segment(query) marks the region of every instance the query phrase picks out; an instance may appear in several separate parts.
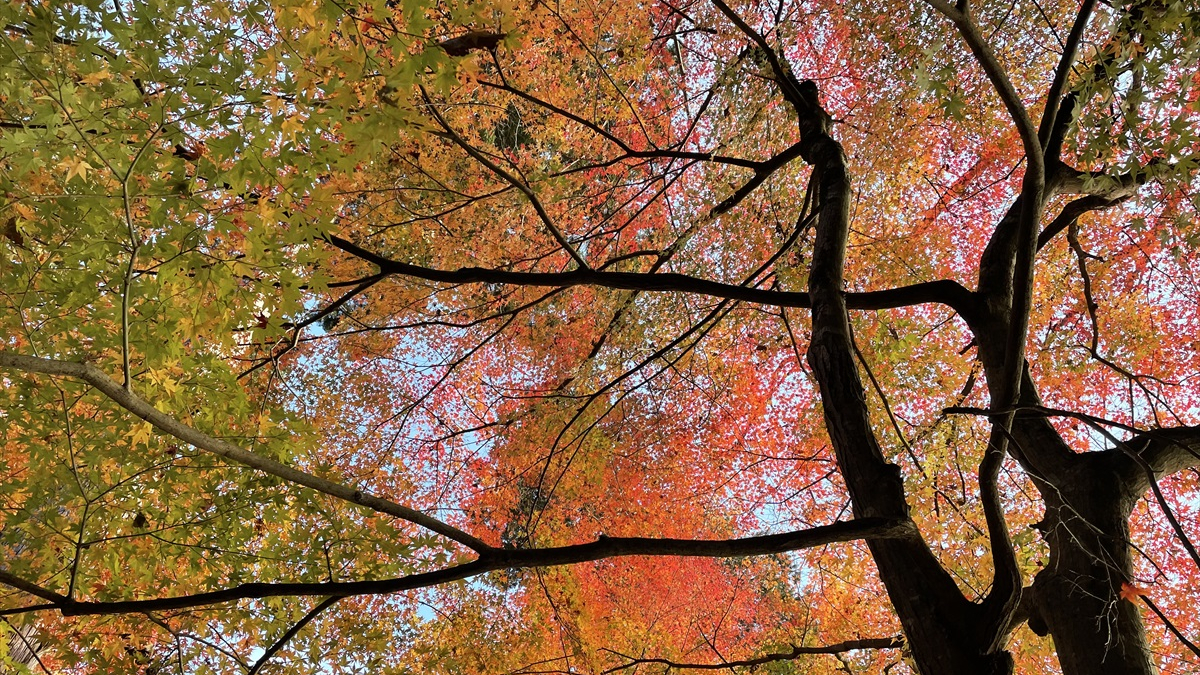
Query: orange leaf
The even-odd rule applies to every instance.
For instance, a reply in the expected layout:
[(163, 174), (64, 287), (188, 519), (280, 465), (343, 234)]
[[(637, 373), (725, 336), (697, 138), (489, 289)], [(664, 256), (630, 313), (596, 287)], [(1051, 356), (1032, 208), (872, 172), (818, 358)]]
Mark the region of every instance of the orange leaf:
[(1136, 602), (1136, 598), (1140, 596), (1148, 596), (1149, 590), (1132, 584), (1127, 582), (1122, 582), (1121, 589), (1119, 595), (1120, 598), (1132, 602)]

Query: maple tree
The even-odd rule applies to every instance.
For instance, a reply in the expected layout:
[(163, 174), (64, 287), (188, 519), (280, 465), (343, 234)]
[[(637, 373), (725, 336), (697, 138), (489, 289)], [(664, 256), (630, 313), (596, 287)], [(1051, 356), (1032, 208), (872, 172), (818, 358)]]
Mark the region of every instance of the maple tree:
[(1188, 606), (1198, 587), (1200, 292), (1196, 284), (1199, 7), (1195, 2), (871, 3), (698, 1), (653, 3), (244, 0), (214, 3), (24, 0), (0, 6), (0, 502), (3, 506), (0, 664), (46, 672), (352, 672), (623, 673), (726, 669), (786, 673), (1189, 673), (1200, 665), (1200, 625)]

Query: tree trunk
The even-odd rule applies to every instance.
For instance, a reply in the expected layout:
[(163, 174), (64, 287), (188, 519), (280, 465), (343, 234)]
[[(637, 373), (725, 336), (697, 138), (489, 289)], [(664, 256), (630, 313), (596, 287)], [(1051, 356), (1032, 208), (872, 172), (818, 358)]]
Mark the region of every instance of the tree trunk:
[[(812, 339), (808, 359), (819, 385), (826, 423), (840, 471), (848, 487), (855, 516), (909, 517), (900, 470), (884, 458), (870, 425), (863, 387), (854, 361), (847, 310), (843, 293), (843, 272), (849, 228), (850, 183), (841, 146), (828, 133), (829, 121), (816, 99), (815, 87), (809, 81), (796, 88), (807, 97), (794, 102), (801, 116), (803, 156), (813, 167), (821, 190), (809, 290), (812, 301)], [(913, 657), (922, 675), (1008, 675), (1014, 665), (1005, 651), (990, 652), (991, 637), (987, 635), (982, 607), (967, 600), (919, 535), (907, 539), (867, 541), (891, 601), (901, 621)]]
[(1052, 485), (1040, 485), (1047, 509), (1043, 525), (1050, 552), (1049, 565), (1036, 576), (1033, 588), (1035, 612), (1029, 621), (1032, 629), (1042, 635), (1049, 633), (1053, 638), (1064, 675), (1151, 675), (1155, 670), (1146, 638), (1139, 605), (1119, 597), (1123, 582), (1132, 582), (1133, 575), (1128, 518), (1139, 495), (1131, 492), (1129, 476), (1138, 469), (1119, 449), (1076, 455), (1069, 471)]

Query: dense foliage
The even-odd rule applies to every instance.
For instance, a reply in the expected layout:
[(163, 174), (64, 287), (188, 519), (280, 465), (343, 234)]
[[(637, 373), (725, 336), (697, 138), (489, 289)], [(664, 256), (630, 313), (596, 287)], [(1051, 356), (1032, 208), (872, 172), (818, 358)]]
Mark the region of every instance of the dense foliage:
[(16, 0), (0, 5), (0, 661), (42, 673), (653, 673), (703, 667), (785, 673), (1190, 673), (1200, 669), (1200, 559), (1192, 543), (1200, 533), (1200, 232), (1198, 215), (1200, 5), (1193, 1), (849, 2), (374, 0), (349, 5), (325, 0)]

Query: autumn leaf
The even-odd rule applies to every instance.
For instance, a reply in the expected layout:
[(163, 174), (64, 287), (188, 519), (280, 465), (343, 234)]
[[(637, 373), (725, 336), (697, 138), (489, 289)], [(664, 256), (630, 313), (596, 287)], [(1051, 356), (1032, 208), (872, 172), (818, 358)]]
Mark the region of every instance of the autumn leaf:
[(65, 181), (69, 182), (73, 178), (77, 176), (82, 180), (86, 180), (88, 172), (94, 169), (88, 162), (81, 158), (72, 158), (61, 161), (57, 166), (58, 168), (66, 171)]
[[(0, 651), (16, 670), (81, 673), (257, 672), (598, 673), (688, 672), (1021, 673), (1194, 675), (1197, 656), (1188, 619), (1200, 566), (1194, 550), (1200, 490), (1200, 202), (1197, 1), (1109, 3), (622, 2), (161, 0), (149, 3), (0, 2), (0, 492)], [(1153, 614), (1125, 610), (1149, 589), (1110, 583), (1115, 571), (1155, 580)], [(979, 611), (1017, 606), (1024, 588), (1046, 616)]]
[(1138, 597), (1148, 597), (1150, 591), (1145, 588), (1137, 586), (1129, 582), (1122, 582), (1119, 594), (1120, 599), (1126, 600), (1136, 603)]
[(317, 25), (316, 13), (318, 5), (312, 2), (305, 2), (295, 6), (292, 10), (305, 26), (312, 27)]
[(304, 120), (297, 115), (290, 115), (281, 122), (280, 128), (284, 138), (288, 140), (294, 139), (295, 135), (304, 128)]
[(101, 69), (103, 70), (94, 71), (87, 74), (80, 78), (80, 83), (90, 86), (95, 86), (106, 80), (110, 80), (113, 76), (111, 72), (106, 69)]
[(130, 439), (131, 445), (148, 445), (153, 435), (153, 426), (148, 422), (143, 422), (134, 426), (126, 435)]

